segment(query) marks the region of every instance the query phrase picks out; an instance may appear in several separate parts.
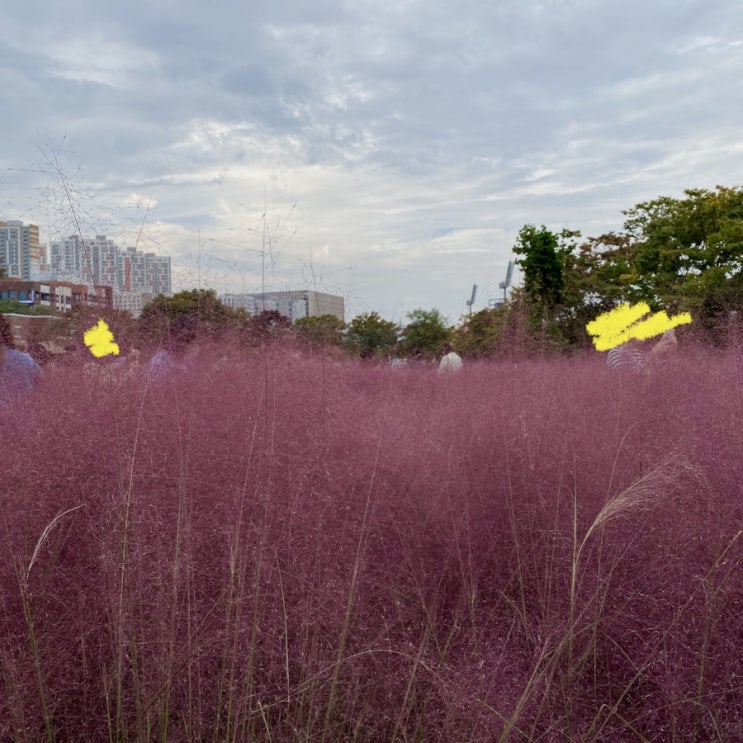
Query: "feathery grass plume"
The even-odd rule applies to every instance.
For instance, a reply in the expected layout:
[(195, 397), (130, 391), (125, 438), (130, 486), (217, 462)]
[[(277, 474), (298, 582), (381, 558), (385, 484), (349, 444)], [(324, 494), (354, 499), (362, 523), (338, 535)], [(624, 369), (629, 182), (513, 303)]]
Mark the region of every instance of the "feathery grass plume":
[(72, 507), (58, 513), (49, 523), (45, 528), (39, 538), (36, 544), (31, 558), (23, 576), (24, 582), (27, 583), (32, 569), (38, 557), (40, 551), (50, 534), (59, 521), (66, 515), (84, 507), (85, 504), (81, 504)]
[(637, 479), (615, 496), (608, 500), (596, 517), (583, 538), (578, 549), (578, 556), (593, 533), (610, 521), (636, 512), (651, 506), (654, 500), (668, 493), (669, 489), (689, 467), (683, 458), (676, 452), (670, 454), (661, 462), (652, 469)]

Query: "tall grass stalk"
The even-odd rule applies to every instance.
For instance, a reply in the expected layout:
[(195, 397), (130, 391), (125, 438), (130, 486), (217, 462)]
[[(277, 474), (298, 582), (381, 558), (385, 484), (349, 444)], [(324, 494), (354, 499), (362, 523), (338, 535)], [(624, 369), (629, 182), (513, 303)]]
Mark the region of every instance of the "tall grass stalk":
[(382, 426), (378, 434), (376, 450), (371, 470), (357, 542), (351, 575), (342, 627), (339, 639), (336, 660), (333, 670), (324, 719), (321, 739), (321, 743), (325, 743), (330, 730), (339, 675), (343, 662), (345, 649), (352, 618), (362, 563), (366, 549), (368, 537), (368, 523), (371, 513), (373, 495), (383, 437), (383, 432), (386, 415), (382, 419)]
[[(743, 583), (740, 484), (743, 479), (743, 395), (737, 358), (724, 354), (677, 359), (678, 367), (658, 368), (641, 385), (610, 375), (598, 359), (468, 363), (461, 376), (444, 380), (422, 369), (392, 370), (272, 348), (248, 351), (225, 343), (205, 346), (192, 363), (164, 379), (117, 376), (105, 368), (89, 386), (74, 366), (50, 367), (19, 418), (4, 419), (0, 434), (4, 470), (0, 485), (0, 740), (159, 740), (337, 740), (466, 741), (735, 740), (739, 737)], [(49, 421), (65, 421), (58, 434), (49, 436)]]
[[(601, 709), (592, 721), (587, 733), (595, 735), (594, 739), (599, 740), (606, 725), (612, 716), (616, 716), (620, 704), (655, 658), (655, 652), (663, 645), (671, 631), (678, 624), (704, 584), (713, 576), (728, 553), (733, 547), (743, 533), (742, 529), (735, 534), (704, 577), (692, 591), (686, 601), (676, 612), (669, 626), (665, 628), (657, 641), (651, 647), (644, 661), (639, 667), (613, 705), (609, 707), (600, 724), (599, 723)], [(695, 728), (699, 720), (695, 719)]]
[(59, 513), (50, 521), (39, 536), (28, 564), (24, 570), (16, 562), (16, 577), (22, 603), (27, 635), (31, 650), (39, 696), (39, 700), (46, 738), (49, 743), (54, 740), (54, 733), (51, 715), (48, 706), (44, 674), (37, 636), (34, 626), (34, 616), (29, 581), (31, 571), (38, 558), (40, 552), (52, 531), (63, 517), (83, 507), (85, 504), (80, 504)]

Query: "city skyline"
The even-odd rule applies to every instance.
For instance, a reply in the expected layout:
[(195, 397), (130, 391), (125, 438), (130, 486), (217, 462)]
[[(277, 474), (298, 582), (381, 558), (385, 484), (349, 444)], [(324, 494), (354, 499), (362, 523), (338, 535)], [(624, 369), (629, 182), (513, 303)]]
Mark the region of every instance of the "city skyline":
[(85, 284), (91, 287), (102, 286), (109, 287), (117, 309), (125, 309), (138, 316), (145, 304), (158, 294), (171, 295), (171, 257), (142, 251), (130, 246), (122, 247), (105, 235), (85, 236), (71, 235), (61, 240), (50, 240), (46, 246), (41, 239), (38, 225), (30, 224), (26, 225), (19, 220), (0, 221), (0, 263), (8, 277), (28, 281), (59, 281)]
[[(11, 298), (17, 295), (23, 302), (37, 291), (43, 293), (44, 281), (64, 286), (61, 308), (67, 309), (71, 306), (72, 288), (69, 283), (94, 287), (106, 287), (113, 307), (130, 311), (136, 318), (147, 303), (159, 294), (171, 296), (171, 257), (142, 252), (131, 246), (122, 247), (105, 235), (86, 236), (72, 235), (60, 240), (50, 240), (46, 246), (41, 240), (38, 225), (24, 225), (20, 220), (0, 221), (0, 266), (5, 269), (8, 279), (19, 279), (2, 295)], [(342, 321), (345, 319), (344, 298), (326, 293), (301, 289), (272, 292), (255, 292), (248, 294), (220, 294), (219, 299), (233, 309), (245, 309), (251, 314), (267, 311), (278, 311), (293, 321), (304, 317), (332, 314)]]

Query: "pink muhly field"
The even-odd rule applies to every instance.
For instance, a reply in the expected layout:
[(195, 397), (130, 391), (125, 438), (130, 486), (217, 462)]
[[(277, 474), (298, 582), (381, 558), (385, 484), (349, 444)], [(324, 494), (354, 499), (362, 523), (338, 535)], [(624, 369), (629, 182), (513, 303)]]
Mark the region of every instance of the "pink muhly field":
[(95, 375), (73, 368), (46, 369), (44, 381), (0, 429), (2, 458), (0, 551), (0, 741), (727, 741), (743, 739), (743, 387), (739, 354), (704, 355), (692, 348), (646, 376), (612, 375), (600, 355), (570, 360), (468, 363), (462, 373), (443, 377), (424, 369), (392, 369), (276, 351), (250, 357), (226, 346), (203, 349), (196, 362), (164, 379), (117, 375), (104, 363)]

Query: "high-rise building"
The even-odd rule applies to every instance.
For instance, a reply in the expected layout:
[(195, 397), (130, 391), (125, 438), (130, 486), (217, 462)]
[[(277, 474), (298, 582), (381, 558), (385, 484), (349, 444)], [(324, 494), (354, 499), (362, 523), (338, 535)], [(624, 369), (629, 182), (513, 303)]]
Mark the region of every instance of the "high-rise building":
[(129, 247), (119, 253), (117, 259), (116, 288), (120, 290), (130, 292), (134, 291), (145, 292), (155, 295), (160, 293), (169, 294), (171, 290), (171, 257), (139, 252), (134, 247)]
[(83, 268), (83, 263), (85, 263), (85, 254), (80, 245), (80, 239), (76, 234), (62, 240), (50, 242), (50, 252), (49, 261), (52, 274), (63, 278), (67, 276), (81, 277), (84, 273)]
[(52, 242), (50, 248), (51, 273), (56, 277), (67, 279), (77, 277), (95, 285), (107, 285), (113, 288), (115, 306), (138, 315), (144, 304), (159, 293), (171, 294), (171, 258), (150, 253), (144, 253), (131, 246), (121, 250), (113, 240), (99, 234), (93, 238), (84, 238), (74, 235), (62, 240)]
[(4, 269), (8, 277), (13, 277), (28, 281), (37, 276), (44, 261), (44, 251), (39, 242), (39, 228), (35, 225), (24, 225), (23, 221), (15, 220), (5, 222), (0, 220), (0, 268)]
[(105, 285), (116, 287), (118, 249), (114, 241), (103, 235), (99, 235), (92, 239), (88, 238), (83, 241), (83, 248), (88, 257), (94, 284)]

